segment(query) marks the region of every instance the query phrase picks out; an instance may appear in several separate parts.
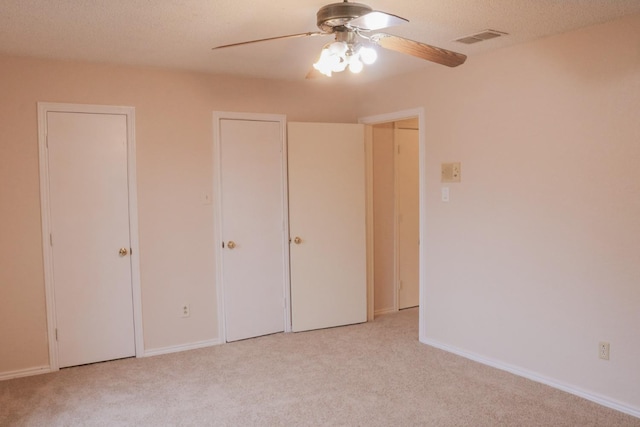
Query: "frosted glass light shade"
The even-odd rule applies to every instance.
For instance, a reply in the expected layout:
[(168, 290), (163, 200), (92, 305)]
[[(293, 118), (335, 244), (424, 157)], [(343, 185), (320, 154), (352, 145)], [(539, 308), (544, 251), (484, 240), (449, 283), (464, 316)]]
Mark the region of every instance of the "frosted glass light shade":
[(365, 47), (361, 48), (359, 52), (360, 58), (364, 64), (369, 65), (373, 64), (376, 60), (377, 58), (377, 54), (376, 50), (370, 47)]
[(351, 60), (349, 64), (349, 70), (353, 73), (360, 73), (364, 67), (362, 62), (358, 59), (354, 59), (356, 60)]

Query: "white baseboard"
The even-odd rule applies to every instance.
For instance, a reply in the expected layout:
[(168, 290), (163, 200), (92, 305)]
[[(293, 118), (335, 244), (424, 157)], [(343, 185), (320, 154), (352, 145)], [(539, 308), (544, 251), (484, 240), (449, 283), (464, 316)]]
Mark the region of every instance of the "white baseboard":
[[(209, 340), (174, 346), (165, 347), (147, 350), (145, 350), (141, 357), (147, 357), (184, 351), (208, 347), (221, 344), (220, 339), (216, 339), (212, 340)], [(0, 381), (17, 378), (53, 372), (48, 364), (47, 366), (43, 366), (7, 372), (0, 372)]]
[(601, 405), (627, 414), (635, 417), (640, 418), (640, 409), (599, 394), (583, 390), (578, 387), (558, 381), (554, 379), (540, 375), (534, 372), (493, 359), (482, 356), (478, 354), (460, 349), (434, 340), (421, 337), (420, 341), (423, 343), (477, 362), (535, 381), (583, 398)]
[(5, 380), (36, 375), (47, 373), (51, 372), (50, 366), (46, 365), (48, 366), (43, 366), (25, 369), (5, 372), (0, 372), (0, 381)]
[(393, 308), (387, 308), (385, 309), (381, 309), (377, 310), (374, 312), (374, 316), (385, 315), (385, 314), (396, 313), (394, 312), (398, 311)]
[(186, 344), (145, 350), (143, 357), (148, 357), (184, 351), (191, 350), (208, 347), (221, 344), (221, 341), (218, 339), (213, 339)]

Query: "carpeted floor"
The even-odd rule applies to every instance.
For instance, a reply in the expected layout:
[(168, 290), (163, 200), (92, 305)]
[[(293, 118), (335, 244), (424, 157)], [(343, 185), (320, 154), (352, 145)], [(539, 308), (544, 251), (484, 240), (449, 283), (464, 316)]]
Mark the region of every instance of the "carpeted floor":
[(379, 317), (372, 323), (296, 334), (280, 334), (197, 350), (148, 358), (123, 360), (65, 369), (55, 373), (0, 382), (0, 426), (116, 426), (120, 425), (153, 426), (203, 426), (214, 425), (237, 426), (263, 425), (278, 426), (640, 426), (640, 420), (554, 389), (421, 344), (417, 340), (417, 309)]

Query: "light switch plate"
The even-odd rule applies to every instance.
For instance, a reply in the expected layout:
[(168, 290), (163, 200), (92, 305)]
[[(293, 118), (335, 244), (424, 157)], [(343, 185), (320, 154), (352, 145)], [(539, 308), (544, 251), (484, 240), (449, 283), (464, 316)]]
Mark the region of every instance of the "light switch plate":
[(449, 187), (442, 187), (441, 190), (441, 200), (444, 202), (449, 202)]

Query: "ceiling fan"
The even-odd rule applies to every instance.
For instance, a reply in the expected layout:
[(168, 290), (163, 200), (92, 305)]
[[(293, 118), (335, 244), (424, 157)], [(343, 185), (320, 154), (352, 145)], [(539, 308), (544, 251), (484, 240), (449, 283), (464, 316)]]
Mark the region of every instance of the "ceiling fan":
[(377, 32), (370, 33), (381, 29), (409, 22), (407, 19), (391, 14), (379, 11), (374, 11), (370, 6), (359, 3), (344, 2), (328, 4), (319, 9), (317, 13), (317, 26), (321, 31), (309, 32), (266, 38), (218, 46), (212, 49), (220, 49), (267, 41), (304, 37), (335, 35), (335, 41), (326, 44), (323, 48), (319, 58), (306, 78), (314, 78), (319, 73), (329, 76), (334, 72), (341, 72), (348, 68), (355, 73), (359, 73), (365, 65), (375, 62), (377, 55), (375, 47), (379, 46), (386, 49), (410, 55), (450, 67), (458, 66), (465, 62), (466, 56), (462, 54), (390, 34)]

